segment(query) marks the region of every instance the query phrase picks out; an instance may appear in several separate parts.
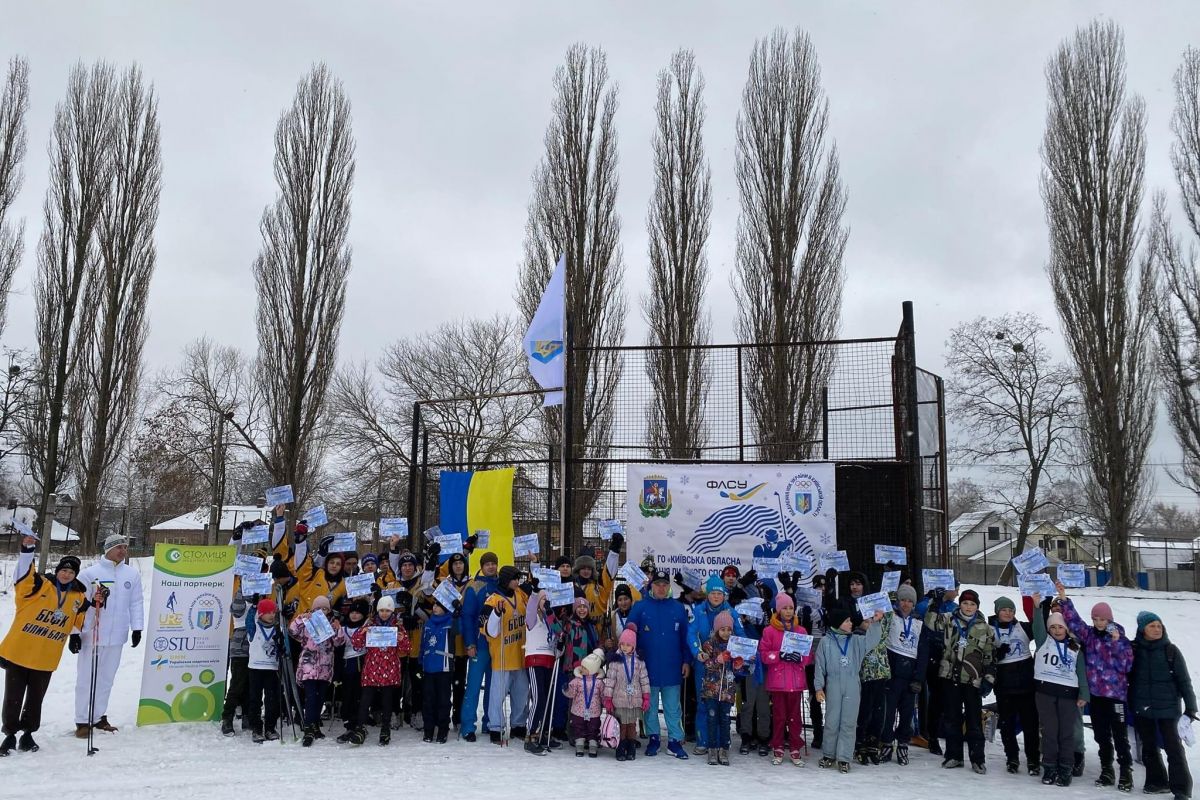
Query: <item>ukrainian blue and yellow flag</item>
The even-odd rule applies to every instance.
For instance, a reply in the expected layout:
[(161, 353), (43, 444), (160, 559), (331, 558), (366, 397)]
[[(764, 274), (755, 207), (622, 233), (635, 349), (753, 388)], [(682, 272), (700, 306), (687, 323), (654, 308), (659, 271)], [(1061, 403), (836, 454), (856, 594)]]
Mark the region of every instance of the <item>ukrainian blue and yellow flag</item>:
[(444, 533), (458, 533), (465, 539), (477, 530), (490, 530), (490, 541), (486, 548), (477, 548), (469, 562), (471, 576), (477, 571), (479, 557), (485, 552), (495, 552), (501, 565), (514, 564), (513, 543), (514, 536), (512, 506), (514, 468), (469, 472), (441, 471), (440, 476), (440, 519), (439, 526)]

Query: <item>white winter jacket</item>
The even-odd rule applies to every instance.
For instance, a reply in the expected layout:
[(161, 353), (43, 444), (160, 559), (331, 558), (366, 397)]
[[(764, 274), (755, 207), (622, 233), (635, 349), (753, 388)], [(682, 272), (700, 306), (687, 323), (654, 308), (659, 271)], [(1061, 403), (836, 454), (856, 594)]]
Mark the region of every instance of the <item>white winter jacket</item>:
[[(129, 630), (142, 630), (144, 626), (144, 605), (141, 578), (137, 568), (123, 562), (115, 564), (106, 558), (102, 558), (80, 571), (78, 579), (87, 589), (87, 598), (92, 599), (94, 592), (94, 584), (98, 582), (108, 587), (110, 594), (105, 606), (100, 612), (100, 646), (122, 645), (127, 641)], [(95, 625), (96, 609), (89, 609), (82, 631), (84, 639), (89, 639)]]

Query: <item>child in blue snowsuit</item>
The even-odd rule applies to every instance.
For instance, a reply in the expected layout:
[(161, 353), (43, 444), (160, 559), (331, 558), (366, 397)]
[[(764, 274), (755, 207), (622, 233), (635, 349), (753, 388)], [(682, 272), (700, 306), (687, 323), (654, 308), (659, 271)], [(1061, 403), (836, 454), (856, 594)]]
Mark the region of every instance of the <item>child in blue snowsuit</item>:
[(831, 608), (826, 611), (827, 631), (816, 652), (815, 685), (818, 700), (825, 703), (823, 755), (817, 766), (829, 769), (836, 764), (842, 773), (849, 773), (849, 763), (854, 754), (855, 738), (861, 693), (860, 668), (867, 653), (881, 642), (882, 630), (878, 624), (884, 615), (877, 611), (865, 635), (854, 635), (851, 614), (843, 608)]

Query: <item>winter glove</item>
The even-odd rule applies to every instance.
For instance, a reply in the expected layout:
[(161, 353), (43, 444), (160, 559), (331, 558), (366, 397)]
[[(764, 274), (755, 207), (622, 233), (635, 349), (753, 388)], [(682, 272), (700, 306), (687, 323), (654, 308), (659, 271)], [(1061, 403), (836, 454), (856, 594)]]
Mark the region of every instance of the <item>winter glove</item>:
[(306, 527), (297, 526), (293, 533), (293, 538), (295, 543), (298, 544), (305, 542), (308, 536), (308, 532)]
[(451, 611), (456, 614), (461, 613), (462, 608), (462, 604), (460, 600), (453, 600)]
[(602, 702), (605, 710), (612, 714), (614, 711), (614, 707), (612, 699), (609, 697), (605, 697)]
[(782, 653), (780, 657), (784, 661), (790, 663), (802, 663), (803, 657), (800, 653), (794, 652), (788, 652), (786, 653)]
[(142, 630), (133, 630), (131, 640), (131, 648), (137, 648), (141, 642), (142, 634)]
[(912, 681), (909, 685), (909, 689), (911, 693), (915, 695), (922, 693), (923, 687), (920, 681)]
[(284, 605), (283, 610), (283, 616), (289, 619), (294, 616), (298, 608), (298, 600), (292, 600)]
[(794, 584), (791, 580), (789, 574), (785, 572), (781, 572), (776, 575), (776, 580), (785, 592), (790, 592), (794, 589)]
[(437, 569), (441, 548), (439, 543), (432, 542), (427, 545), (425, 553), (425, 569), (429, 571), (433, 571)]
[(642, 712), (645, 713), (649, 711), (650, 705), (650, 694), (645, 692), (642, 696)]
[(825, 576), (827, 585), (831, 585), (835, 583), (839, 574), (836, 568), (831, 567), (826, 571)]
[(992, 683), (989, 679), (985, 678), (981, 681), (979, 689), (981, 698), (986, 698), (992, 693), (993, 687)]
[(33, 543), (26, 545), (23, 540), (20, 549), (21, 553), (34, 553), (37, 549), (37, 544), (36, 537), (34, 537), (35, 541)]
[(743, 587), (752, 585), (758, 580), (756, 571), (752, 569), (744, 574), (739, 580), (739, 582)]
[(82, 645), (82, 639), (80, 634), (72, 633), (69, 637), (68, 649), (70, 653), (77, 654), (81, 651)]
[(720, 653), (717, 660), (722, 664), (728, 663), (733, 659), (729, 652), (726, 650)]
[(674, 576), (673, 580), (678, 586), (686, 592), (690, 590), (684, 581), (683, 576), (681, 572), (677, 572)]
[(735, 606), (748, 599), (748, 596), (745, 590), (742, 586), (736, 586), (729, 592), (729, 599), (730, 605)]
[(999, 646), (995, 651), (994, 658), (997, 661), (1001, 661), (1009, 655), (1011, 648), (1010, 644), (1006, 643)]
[(382, 589), (378, 583), (373, 583), (371, 589), (371, 593), (374, 601), (373, 605), (381, 599), (382, 595)]
[(105, 605), (111, 591), (105, 585), (99, 585), (95, 590), (92, 601), (94, 606), (98, 607), (102, 607)]
[(326, 536), (322, 537), (318, 544), (317, 553), (321, 558), (326, 558), (332, 545), (334, 538), (331, 534)]
[(476, 549), (478, 540), (478, 534), (473, 534), (467, 538), (463, 545), (464, 554), (469, 555)]
[(946, 590), (944, 587), (939, 587), (933, 590), (932, 597), (933, 600), (936, 604), (936, 609), (940, 612), (940, 608), (944, 601)]
[(735, 671), (738, 671), (744, 668), (745, 663), (744, 659), (740, 656), (732, 658), (732, 666)]
[(625, 540), (623, 535), (619, 533), (614, 533), (609, 545), (609, 551), (613, 553), (620, 553)]

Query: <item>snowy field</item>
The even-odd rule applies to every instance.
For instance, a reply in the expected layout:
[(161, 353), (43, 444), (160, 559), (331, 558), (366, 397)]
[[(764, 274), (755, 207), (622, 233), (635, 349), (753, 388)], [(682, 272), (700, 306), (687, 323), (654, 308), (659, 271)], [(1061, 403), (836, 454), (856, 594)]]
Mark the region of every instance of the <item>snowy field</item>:
[[(621, 764), (606, 750), (597, 761), (563, 753), (534, 758), (516, 746), (505, 750), (486, 743), (423, 744), (416, 730), (396, 731), (390, 747), (380, 749), (371, 737), (361, 748), (337, 745), (330, 737), (305, 750), (287, 736), (287, 743), (252, 744), (245, 732), (230, 740), (221, 736), (216, 723), (134, 728), (144, 650), (126, 647), (107, 716), (121, 732), (97, 735), (98, 754), (87, 758), (85, 743), (72, 735), (75, 658), (66, 652), (47, 693), (37, 754), (15, 753), (0, 761), (0, 798), (44, 798), (48, 794), (111, 798), (299, 798), (373, 795), (390, 786), (407, 793), (481, 794), (493, 798), (573, 795), (584, 779), (606, 794), (611, 790), (631, 799), (669, 789), (672, 796), (721, 796), (724, 791), (750, 792), (757, 797), (779, 797), (803, 783), (805, 791), (852, 790), (861, 796), (960, 797), (969, 792), (973, 800), (1009, 800), (1014, 792), (1029, 791), (1059, 797), (1119, 796), (1115, 790), (1100, 790), (1092, 785), (1098, 771), (1093, 741), (1087, 731), (1088, 761), (1086, 775), (1067, 789), (1041, 786), (1033, 777), (1005, 774), (999, 740), (987, 745), (989, 774), (977, 777), (968, 770), (941, 771), (940, 759), (914, 747), (910, 766), (853, 767), (848, 777), (816, 768), (816, 755), (803, 771), (787, 763), (773, 768), (764, 757), (731, 755), (731, 767), (709, 766), (696, 756), (685, 762), (662, 756)], [(1194, 682), (1200, 675), (1200, 594), (1088, 589), (1075, 591), (1085, 616), (1096, 598), (1104, 597), (1132, 636), (1136, 612), (1147, 607), (1162, 615), (1168, 631), (1187, 658)], [(12, 588), (0, 598), (0, 637), (6, 632), (13, 618)], [(999, 594), (1017, 598), (1016, 590), (977, 586), (987, 611)], [(139, 559), (144, 585), (149, 593), (150, 559)], [(1200, 752), (1188, 751), (1194, 775), (1200, 767)], [(1135, 793), (1140, 793), (1144, 773), (1135, 766)], [(637, 780), (646, 791), (617, 781)]]

